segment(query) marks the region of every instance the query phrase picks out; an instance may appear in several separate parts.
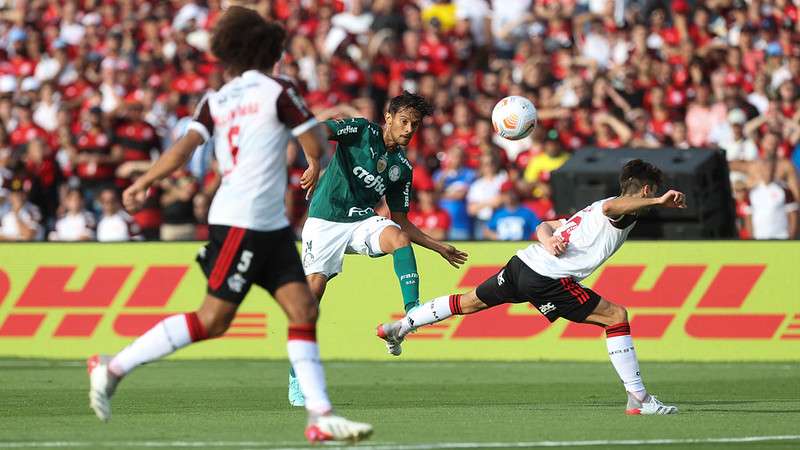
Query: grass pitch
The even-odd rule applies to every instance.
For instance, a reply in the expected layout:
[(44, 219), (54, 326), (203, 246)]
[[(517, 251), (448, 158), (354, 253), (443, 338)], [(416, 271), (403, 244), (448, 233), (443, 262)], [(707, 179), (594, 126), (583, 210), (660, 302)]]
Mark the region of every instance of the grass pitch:
[[(376, 425), (373, 439), (354, 446), (366, 450), (401, 450), (558, 447), (594, 449), (643, 448), (690, 448), (795, 449), (800, 447), (800, 364), (734, 363), (642, 363), (642, 369), (648, 389), (682, 410), (676, 417), (625, 417), (625, 395), (609, 363), (398, 362), (327, 362), (330, 395), (341, 414)], [(306, 412), (289, 406), (286, 399), (287, 363), (270, 361), (164, 361), (140, 368), (122, 383), (114, 399), (114, 417), (108, 425), (99, 422), (88, 407), (86, 373), (82, 362), (53, 362), (34, 360), (0, 360), (0, 448), (73, 448), (170, 449), (183, 448), (290, 449), (307, 447), (302, 436)]]

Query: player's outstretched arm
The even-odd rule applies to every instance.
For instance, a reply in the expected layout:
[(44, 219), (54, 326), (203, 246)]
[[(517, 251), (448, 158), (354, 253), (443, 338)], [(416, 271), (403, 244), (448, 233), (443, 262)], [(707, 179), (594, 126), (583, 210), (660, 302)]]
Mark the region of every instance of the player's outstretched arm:
[(330, 129), (326, 126), (321, 124), (311, 128), (298, 136), (298, 140), (302, 148), (309, 166), (304, 172), (300, 180), (301, 188), (306, 190), (306, 201), (310, 198), (316, 187), (319, 177), (321, 168), (320, 161), (324, 146), (329, 135)]
[(657, 206), (668, 208), (677, 208), (681, 209), (686, 208), (685, 195), (680, 191), (670, 190), (661, 196), (653, 198), (645, 198), (625, 196), (614, 198), (603, 203), (603, 213), (608, 217), (613, 218), (617, 218), (624, 215), (634, 214), (642, 210), (650, 207)]
[(561, 225), (561, 221), (546, 221), (539, 224), (536, 229), (536, 235), (538, 240), (544, 247), (546, 251), (554, 256), (560, 256), (566, 249), (567, 243), (560, 237), (554, 234), (555, 230)]
[(204, 138), (197, 132), (193, 130), (189, 130), (186, 134), (177, 141), (164, 153), (160, 157), (152, 167), (151, 167), (129, 187), (123, 192), (123, 203), (126, 209), (131, 212), (138, 211), (145, 202), (147, 189), (152, 185), (166, 177), (179, 168), (185, 165), (195, 149), (204, 143)]
[(454, 267), (458, 268), (466, 262), (468, 254), (455, 248), (454, 246), (437, 240), (428, 235), (415, 226), (408, 218), (406, 213), (393, 211), (391, 214), (392, 220), (396, 222), (400, 226), (403, 231), (407, 233), (411, 241), (415, 243), (438, 253)]

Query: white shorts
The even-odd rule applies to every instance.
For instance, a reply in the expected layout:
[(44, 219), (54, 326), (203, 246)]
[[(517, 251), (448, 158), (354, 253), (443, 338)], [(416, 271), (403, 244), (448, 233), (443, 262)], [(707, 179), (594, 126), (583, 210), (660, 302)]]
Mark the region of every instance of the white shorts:
[(302, 258), (304, 270), (306, 275), (317, 273), (325, 274), (329, 279), (342, 271), (343, 260), (345, 254), (360, 254), (375, 257), (384, 255), (380, 248), (379, 240), (381, 232), (387, 227), (392, 226), (400, 228), (398, 224), (387, 218), (380, 216), (373, 216), (362, 221), (349, 223), (333, 222), (311, 217), (306, 220), (302, 232)]

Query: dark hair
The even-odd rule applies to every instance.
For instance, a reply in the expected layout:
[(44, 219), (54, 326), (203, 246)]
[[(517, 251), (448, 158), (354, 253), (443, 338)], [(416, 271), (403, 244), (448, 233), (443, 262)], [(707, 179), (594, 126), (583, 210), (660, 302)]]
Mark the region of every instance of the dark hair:
[(223, 64), (237, 74), (252, 69), (263, 71), (269, 71), (280, 58), (286, 36), (286, 32), (282, 26), (276, 22), (264, 20), (257, 12), (247, 8), (232, 5), (225, 13), (216, 25), (211, 41), (211, 51)]
[(433, 110), (432, 106), (428, 103), (424, 97), (405, 91), (404, 90), (402, 94), (391, 99), (389, 103), (388, 110), (389, 114), (393, 115), (402, 110), (408, 108), (415, 109), (421, 116), (423, 118), (432, 114)]
[(619, 179), (621, 192), (623, 195), (638, 192), (643, 186), (648, 185), (652, 187), (661, 186), (663, 182), (663, 172), (658, 168), (652, 164), (639, 159), (634, 159), (625, 164), (623, 168)]

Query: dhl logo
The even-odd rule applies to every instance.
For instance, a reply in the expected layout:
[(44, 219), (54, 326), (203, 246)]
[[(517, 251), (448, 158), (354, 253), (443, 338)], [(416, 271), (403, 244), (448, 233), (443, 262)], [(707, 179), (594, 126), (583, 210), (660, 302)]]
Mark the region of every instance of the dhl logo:
[[(134, 267), (128, 266), (101, 266), (96, 268), (80, 290), (66, 290), (67, 284), (76, 270), (75, 266), (38, 267), (17, 300), (11, 313), (7, 315), (0, 326), (0, 338), (34, 337), (47, 316), (46, 310), (68, 310), (53, 333), (53, 337), (91, 338), (104, 316), (105, 310), (110, 306), (130, 277)], [(133, 291), (124, 302), (124, 310), (115, 317), (113, 324), (113, 332), (122, 337), (137, 337), (171, 313), (142, 311), (157, 311), (166, 307), (187, 271), (189, 266), (149, 266)], [(266, 338), (266, 315), (262, 313), (239, 313), (223, 338)], [(11, 288), (9, 277), (0, 269), (0, 306)]]
[[(661, 339), (670, 327), (680, 327), (687, 336), (697, 339), (800, 339), (800, 313), (744, 313), (740, 311), (765, 269), (766, 265), (724, 265), (719, 268), (694, 309), (682, 323), (675, 320), (708, 267), (704, 265), (666, 265), (650, 290), (634, 289), (646, 265), (609, 265), (602, 270), (592, 287), (601, 295), (630, 308), (632, 332), (636, 338)], [(77, 266), (41, 266), (37, 268), (6, 316), (0, 316), (0, 338), (31, 338), (39, 334), (46, 316), (52, 312), (64, 313), (52, 337), (87, 338), (93, 336), (105, 314), (114, 314), (112, 329), (120, 337), (136, 337), (171, 313), (164, 311), (190, 268), (185, 265), (150, 265), (145, 271), (123, 303), (121, 311), (108, 312), (122, 288), (132, 279), (133, 266), (101, 266), (94, 268), (84, 285), (78, 289), (66, 289)], [(525, 339), (535, 337), (552, 325), (531, 306), (530, 313), (511, 312), (512, 305), (502, 305), (480, 313), (446, 321), (423, 329), (409, 338), (416, 339)], [(267, 317), (266, 313), (239, 313), (225, 338), (266, 339)], [(471, 266), (457, 284), (458, 290), (472, 288), (499, 270), (499, 266)], [(594, 326), (569, 323), (560, 335), (562, 339), (595, 339), (602, 337), (602, 329)], [(11, 290), (11, 281), (4, 271), (0, 269), (0, 307)], [(783, 323), (788, 323), (780, 334)]]
[[(629, 308), (632, 333), (637, 339), (661, 339), (670, 327), (682, 327), (687, 336), (697, 339), (773, 339), (785, 321), (790, 322), (779, 338), (783, 340), (800, 339), (800, 314), (777, 314), (773, 313), (755, 314), (738, 312), (765, 270), (766, 265), (722, 265), (693, 311), (682, 324), (674, 323), (677, 314), (695, 289), (707, 266), (699, 265), (666, 265), (651, 289), (637, 291), (634, 287), (645, 269), (645, 265), (609, 265), (603, 269), (592, 288), (602, 296)], [(511, 313), (509, 303), (474, 314), (452, 319), (421, 329), (415, 334), (409, 335), (409, 339), (442, 339), (449, 335), (450, 339), (488, 338), (501, 339), (525, 339), (537, 336), (552, 325), (530, 304), (530, 314)], [(459, 289), (473, 288), (498, 271), (500, 266), (473, 266), (468, 269), (458, 284)], [(592, 325), (569, 323), (560, 335), (561, 339), (598, 339), (604, 334), (602, 328)], [(394, 314), (395, 319), (403, 314)]]

